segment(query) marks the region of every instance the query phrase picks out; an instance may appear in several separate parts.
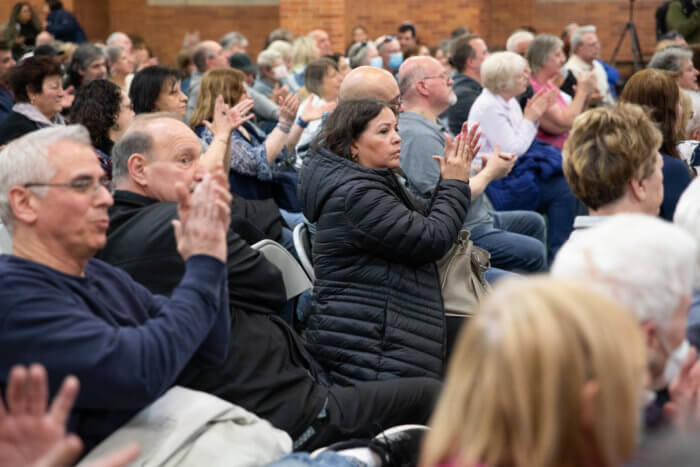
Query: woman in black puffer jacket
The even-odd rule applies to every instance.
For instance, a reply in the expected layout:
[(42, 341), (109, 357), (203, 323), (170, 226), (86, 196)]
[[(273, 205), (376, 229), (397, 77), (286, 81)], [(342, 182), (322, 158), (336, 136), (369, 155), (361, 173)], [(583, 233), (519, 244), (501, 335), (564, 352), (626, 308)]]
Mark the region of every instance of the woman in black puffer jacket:
[(438, 378), (442, 375), (445, 351), (445, 320), (438, 273), (435, 262), (446, 254), (455, 241), (470, 203), (468, 176), (478, 136), (475, 129), (447, 143), (444, 157), (439, 158), (442, 178), (429, 205), (423, 206), (407, 194), (391, 170), (399, 166), (400, 143), (395, 116), (388, 104), (376, 101), (361, 100), (341, 103), (327, 119), (300, 176), (299, 197), (305, 215), (317, 228), (313, 246), (313, 260), (316, 279), (313, 292), (313, 308), (304, 334), (311, 352), (329, 372), (333, 381), (342, 384), (399, 377), (424, 376)]

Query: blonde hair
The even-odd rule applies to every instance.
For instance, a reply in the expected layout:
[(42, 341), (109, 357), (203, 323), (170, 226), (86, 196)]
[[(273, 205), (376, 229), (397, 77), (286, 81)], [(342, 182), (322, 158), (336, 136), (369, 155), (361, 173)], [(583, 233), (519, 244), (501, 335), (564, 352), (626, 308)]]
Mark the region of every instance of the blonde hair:
[(245, 76), (241, 71), (230, 68), (217, 68), (206, 72), (202, 77), (200, 90), (197, 105), (190, 119), (189, 123), (190, 127), (194, 129), (206, 120), (211, 120), (212, 118), (217, 97), (222, 95), (226, 104), (232, 106), (236, 104), (245, 91), (243, 84)]
[[(292, 66), (295, 68), (302, 67), (319, 58), (315, 40), (309, 36), (303, 36), (294, 40), (293, 47), (293, 61)], [(317, 52), (313, 52), (315, 48)]]
[[(505, 464), (515, 467), (553, 467), (578, 465), (590, 447), (581, 438), (589, 429), (602, 465), (617, 465), (635, 452), (639, 400), (646, 366), (644, 341), (639, 326), (631, 313), (617, 304), (575, 284), (548, 278), (535, 278), (524, 280), (504, 280), (483, 303), (460, 337), (450, 364), (444, 389), (431, 421), (431, 429), (424, 442), (420, 466), (433, 466), (452, 460), (463, 466), (483, 465), (492, 466)], [(584, 426), (582, 419), (582, 390), (589, 381), (598, 385), (593, 407), (592, 426)]]
[(692, 100), (690, 96), (686, 91), (681, 89), (680, 94), (681, 114), (677, 137), (679, 141), (688, 139), (687, 129), (688, 123), (693, 116), (693, 105)]

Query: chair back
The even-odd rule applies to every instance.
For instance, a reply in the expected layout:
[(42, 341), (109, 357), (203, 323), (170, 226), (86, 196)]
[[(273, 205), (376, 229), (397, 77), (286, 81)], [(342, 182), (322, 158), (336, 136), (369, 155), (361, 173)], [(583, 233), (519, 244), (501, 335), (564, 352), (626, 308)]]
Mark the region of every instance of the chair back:
[(288, 301), (289, 300), (312, 288), (312, 284), (297, 260), (280, 244), (272, 240), (265, 239), (251, 246), (265, 256), (265, 258), (277, 267), (281, 271)]
[(315, 274), (313, 268), (311, 252), (311, 244), (309, 236), (309, 231), (307, 225), (304, 223), (300, 223), (294, 228), (293, 235), (293, 243), (301, 264), (311, 281), (315, 281)]

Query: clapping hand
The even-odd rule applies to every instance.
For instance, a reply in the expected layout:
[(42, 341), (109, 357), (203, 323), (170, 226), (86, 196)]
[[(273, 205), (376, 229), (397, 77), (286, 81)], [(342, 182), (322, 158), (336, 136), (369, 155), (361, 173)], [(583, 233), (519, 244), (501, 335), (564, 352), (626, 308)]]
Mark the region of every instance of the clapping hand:
[(281, 106), (282, 101), (287, 97), (289, 93), (289, 88), (285, 85), (280, 87), (279, 83), (275, 83), (270, 99), (274, 102)]
[(305, 122), (309, 122), (320, 119), (324, 115), (322, 114), (333, 112), (337, 105), (337, 101), (333, 101), (326, 104), (320, 106), (316, 106), (312, 105), (314, 101), (310, 101), (305, 107), (301, 115), (301, 119)]
[(678, 375), (669, 386), (670, 401), (664, 405), (664, 413), (670, 419), (680, 428), (690, 428), (697, 429), (700, 425), (700, 363), (697, 359), (697, 350), (692, 346)]
[(524, 118), (534, 123), (539, 120), (542, 116), (555, 102), (559, 93), (559, 89), (553, 85), (550, 80), (549, 87), (543, 87), (528, 100), (523, 113)]
[(279, 102), (280, 106), (280, 111), (279, 122), (288, 127), (291, 127), (297, 112), (299, 105), (299, 101), (296, 95), (290, 92), (285, 98), (281, 98)]
[(231, 132), (250, 119), (255, 115), (247, 113), (253, 108), (253, 101), (250, 99), (244, 99), (231, 108), (226, 104), (222, 95), (219, 95), (216, 100), (212, 118), (212, 122), (204, 121), (203, 124), (210, 130), (214, 137), (220, 135), (227, 140), (230, 136)]
[(468, 181), (470, 173), (472, 160), (482, 146), (478, 144), (481, 134), (478, 123), (474, 124), (468, 131), (468, 122), (465, 122), (462, 127), (462, 132), (453, 139), (448, 135), (446, 135), (446, 140), (444, 156), (432, 156), (438, 161), (440, 168), (442, 179), (455, 179), (464, 181)]
[(515, 153), (500, 153), (500, 147), (497, 143), (494, 150), (490, 155), (483, 157), (484, 164), (485, 164), (483, 169), (488, 173), (490, 180), (497, 180), (506, 177), (511, 171), (518, 157)]

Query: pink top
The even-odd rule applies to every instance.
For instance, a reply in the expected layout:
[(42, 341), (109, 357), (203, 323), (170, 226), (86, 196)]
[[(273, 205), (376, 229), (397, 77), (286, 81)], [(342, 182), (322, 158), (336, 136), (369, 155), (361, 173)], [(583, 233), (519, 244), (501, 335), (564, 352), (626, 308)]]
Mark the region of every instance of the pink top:
[[(536, 137), (539, 140), (549, 144), (561, 150), (569, 134), (568, 130), (556, 135), (546, 132), (540, 124)], [(531, 77), (531, 83), (534, 93), (536, 93), (545, 86), (552, 87), (548, 85), (542, 84), (533, 77)], [(567, 107), (567, 103), (559, 93), (557, 100), (557, 105), (564, 111)]]

